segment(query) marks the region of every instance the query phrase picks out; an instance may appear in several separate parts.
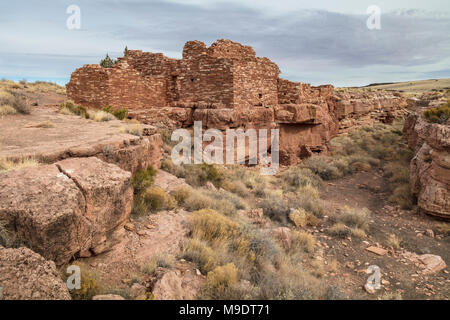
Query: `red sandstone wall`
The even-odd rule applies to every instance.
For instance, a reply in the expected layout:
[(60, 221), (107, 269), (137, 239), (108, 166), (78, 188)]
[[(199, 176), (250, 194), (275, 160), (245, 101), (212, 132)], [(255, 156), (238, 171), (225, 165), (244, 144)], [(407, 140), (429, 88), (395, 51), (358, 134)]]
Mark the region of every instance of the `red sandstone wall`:
[(233, 71), (234, 97), (233, 104), (235, 108), (271, 107), (278, 105), (278, 80), (279, 70), (277, 66), (268, 59), (259, 58), (249, 61), (235, 61)]
[(108, 70), (97, 65), (86, 65), (76, 70), (72, 74), (70, 82), (66, 85), (67, 94), (68, 98), (76, 102), (77, 103), (87, 107), (99, 108), (108, 105), (109, 97)]

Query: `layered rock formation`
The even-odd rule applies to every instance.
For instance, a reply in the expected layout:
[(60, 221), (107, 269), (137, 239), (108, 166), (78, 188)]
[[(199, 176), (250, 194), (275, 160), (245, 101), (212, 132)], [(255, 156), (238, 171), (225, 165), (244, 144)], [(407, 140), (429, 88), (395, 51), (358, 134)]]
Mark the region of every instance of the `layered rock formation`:
[(326, 143), (339, 132), (340, 127), (345, 128), (354, 125), (362, 116), (366, 121), (374, 119), (390, 122), (394, 111), (406, 105), (403, 99), (392, 94), (364, 92), (338, 92), (330, 85), (316, 87), (279, 78), (280, 71), (277, 65), (268, 59), (256, 57), (255, 51), (250, 47), (227, 40), (218, 40), (208, 48), (204, 43), (197, 41), (188, 41), (184, 47), (182, 60), (170, 59), (160, 54), (131, 50), (111, 68), (103, 68), (97, 65), (86, 65), (73, 73), (67, 87), (68, 97), (77, 103), (89, 107), (99, 108), (109, 105), (118, 108), (128, 108), (131, 116), (145, 123), (153, 124), (158, 123), (174, 128), (191, 126), (194, 121), (202, 121), (204, 128), (213, 128), (224, 130), (228, 128), (258, 129), (280, 128), (280, 161), (285, 164), (292, 164), (309, 155), (326, 151)]
[(410, 175), (411, 189), (412, 193), (417, 199), (418, 206), (427, 213), (448, 219), (450, 219), (450, 126), (447, 124), (442, 124), (430, 123), (421, 115), (413, 113), (407, 117), (404, 128), (404, 133), (408, 141), (409, 147), (415, 151), (415, 155), (411, 162), (410, 171)]
[(12, 171), (1, 174), (0, 185), (0, 220), (6, 223), (6, 228), (15, 233), (20, 240), (30, 248), (47, 259), (55, 261), (59, 265), (64, 264), (74, 257), (84, 257), (103, 252), (108, 249), (119, 240), (124, 231), (123, 226), (130, 217), (133, 195), (130, 172), (121, 169), (115, 165), (106, 163), (94, 157), (88, 158), (71, 158), (53, 164)]
[(12, 249), (7, 249), (0, 246), (0, 279), (1, 295), (0, 300), (70, 300), (71, 298), (66, 285), (62, 280), (53, 262), (45, 260), (42, 256), (26, 248)]

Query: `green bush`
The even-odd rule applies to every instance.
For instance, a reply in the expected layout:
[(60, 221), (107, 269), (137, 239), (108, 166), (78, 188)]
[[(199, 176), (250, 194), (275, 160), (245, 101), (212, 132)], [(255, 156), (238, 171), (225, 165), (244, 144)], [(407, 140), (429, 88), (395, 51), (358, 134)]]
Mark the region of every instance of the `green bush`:
[(127, 116), (128, 114), (128, 110), (125, 108), (117, 109), (113, 109), (113, 107), (111, 106), (107, 106), (102, 109), (103, 111), (111, 114), (115, 116), (116, 118), (120, 120), (124, 120)]
[(89, 119), (89, 116), (86, 108), (82, 106), (76, 104), (72, 101), (68, 100), (60, 105), (60, 112), (63, 113), (67, 113), (67, 111), (70, 113), (80, 116), (84, 118)]
[(154, 179), (156, 175), (156, 170), (150, 165), (145, 170), (141, 170), (135, 173), (135, 174), (132, 178), (132, 183), (134, 190), (134, 194), (138, 194), (145, 190), (146, 188), (151, 187), (154, 181)]

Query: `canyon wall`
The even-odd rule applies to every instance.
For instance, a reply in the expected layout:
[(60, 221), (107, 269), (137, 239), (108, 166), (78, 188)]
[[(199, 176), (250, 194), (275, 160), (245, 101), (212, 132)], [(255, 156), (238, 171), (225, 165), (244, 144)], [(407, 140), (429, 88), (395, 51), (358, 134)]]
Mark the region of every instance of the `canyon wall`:
[(404, 129), (404, 133), (410, 147), (414, 152), (414, 157), (411, 162), (410, 169), (410, 174), (411, 192), (417, 200), (418, 206), (426, 213), (448, 219), (450, 218), (450, 128), (448, 124), (443, 124), (431, 123), (424, 118), (422, 114), (412, 113), (406, 118)]

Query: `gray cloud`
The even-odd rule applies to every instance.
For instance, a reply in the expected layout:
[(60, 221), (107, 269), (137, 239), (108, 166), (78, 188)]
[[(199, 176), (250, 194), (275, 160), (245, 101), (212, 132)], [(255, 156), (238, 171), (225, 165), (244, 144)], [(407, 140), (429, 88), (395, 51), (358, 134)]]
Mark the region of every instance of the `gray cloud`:
[[(68, 59), (57, 58), (57, 64), (49, 65), (54, 60), (34, 56), (22, 57), (22, 62), (33, 59), (42, 64), (42, 74), (49, 73), (68, 77), (75, 63), (96, 63), (105, 52), (120, 53), (125, 44), (130, 48), (164, 52), (171, 57), (179, 57), (185, 41), (194, 39), (203, 41), (209, 44), (219, 38), (226, 38), (252, 45), (259, 56), (267, 56), (278, 64), (286, 77), (296, 80), (315, 83), (331, 83), (339, 85), (351, 85), (383, 81), (396, 81), (434, 76), (450, 77), (450, 38), (447, 33), (450, 28), (450, 18), (447, 13), (408, 9), (381, 14), (382, 30), (368, 30), (366, 26), (367, 15), (323, 10), (304, 9), (273, 15), (254, 6), (242, 6), (235, 2), (231, 4), (216, 3), (212, 5), (203, 5), (200, 0), (194, 5), (182, 4), (177, 2), (117, 0), (113, 1), (79, 1), (82, 12), (82, 32), (70, 33), (63, 27), (67, 15), (61, 14), (71, 1), (65, 1), (51, 8), (42, 1), (39, 10), (42, 23), (34, 21), (30, 12), (11, 7), (8, 21), (0, 23), (0, 27), (15, 26), (11, 16), (17, 15), (34, 25), (37, 39), (50, 44), (49, 38), (55, 38), (55, 49), (47, 48), (47, 53), (57, 52), (62, 55), (71, 55)], [(6, 52), (0, 53), (0, 75), (13, 72), (13, 63), (9, 68), (1, 61), (12, 52), (32, 53), (33, 48), (26, 47), (27, 38), (16, 38)], [(45, 30), (47, 34), (38, 33), (40, 28)], [(40, 48), (37, 52), (42, 55), (46, 53)], [(39, 74), (39, 66), (32, 72)], [(33, 10), (35, 5), (29, 5), (28, 9)]]

